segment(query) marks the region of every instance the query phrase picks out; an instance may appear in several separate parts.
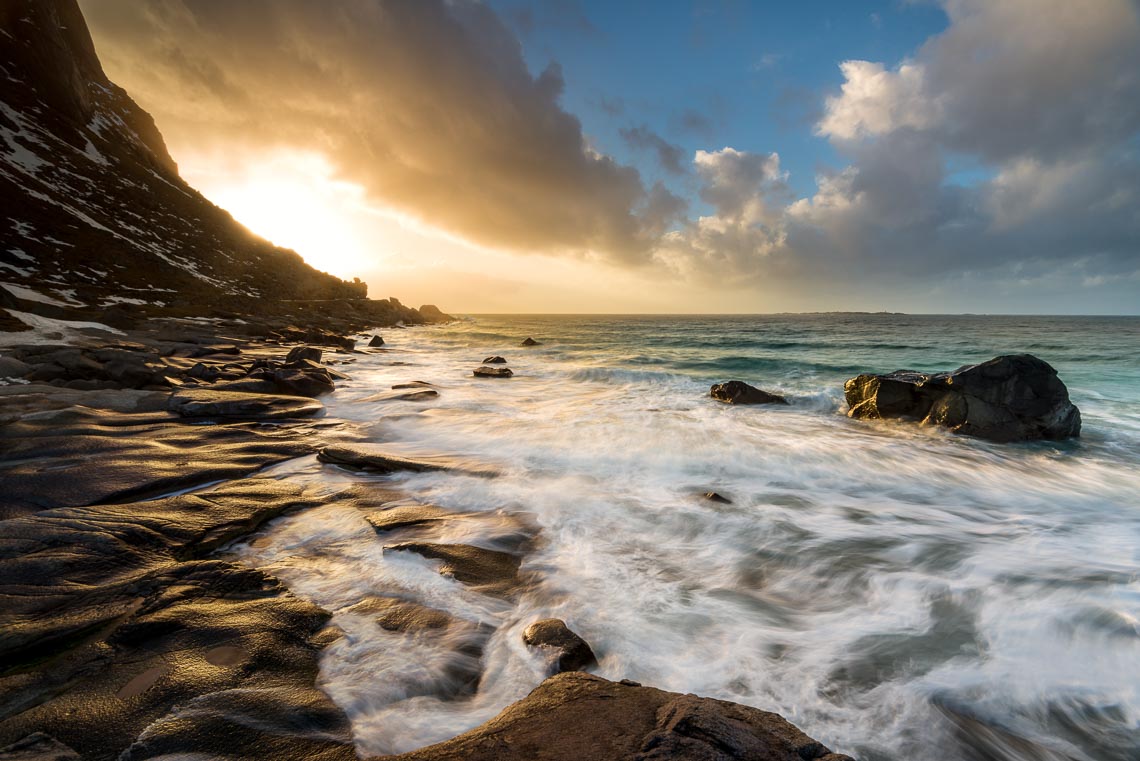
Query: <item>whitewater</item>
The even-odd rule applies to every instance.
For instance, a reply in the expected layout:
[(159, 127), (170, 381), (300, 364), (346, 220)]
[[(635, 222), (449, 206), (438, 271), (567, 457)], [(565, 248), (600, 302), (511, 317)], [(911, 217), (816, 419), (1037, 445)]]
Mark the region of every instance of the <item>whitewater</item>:
[[(323, 652), (319, 684), (347, 712), (361, 753), (397, 753), (449, 738), (494, 716), (543, 680), (547, 663), (522, 643), (521, 630), (538, 618), (561, 617), (595, 649), (598, 675), (738, 702), (780, 713), (829, 747), (868, 761), (914, 759), (1070, 759), (1112, 761), (1140, 758), (1140, 318), (933, 316), (844, 314), (737, 317), (478, 316), (440, 327), (384, 331), (385, 351), (358, 356), (327, 403), (329, 416), (354, 422), (372, 440), (407, 454), (452, 454), (480, 465), (472, 471), (367, 475), (306, 459), (275, 467), (270, 474), (313, 484), (332, 496), (347, 489), (398, 490), (406, 500), (483, 518), (445, 522), (430, 541), (500, 548), (504, 529), (525, 524), (538, 536), (522, 567), (533, 583), (516, 599), (484, 595), (438, 573), (438, 563), (408, 552), (390, 552), (358, 509), (338, 501), (281, 519), (231, 552), (282, 579), (294, 593), (333, 612), (332, 624), (345, 632)], [(1079, 441), (1000, 445), (904, 423), (847, 419), (842, 382), (860, 372), (951, 369), (1005, 353), (1033, 353), (1056, 367), (1085, 423)], [(384, 629), (358, 605), (371, 596), (398, 597), (444, 611), (470, 626), (433, 637)], [(709, 399), (709, 385), (732, 378), (789, 397), (788, 407), (733, 407)], [(439, 397), (423, 402), (394, 401), (377, 393), (417, 379), (437, 385)], [(485, 356), (504, 355), (515, 377), (483, 381), (470, 375)], [(447, 692), (458, 663), (483, 673), (473, 695)], [(732, 500), (726, 505), (702, 498), (712, 490)], [(486, 641), (479, 652), (466, 647), (477, 632)], [(519, 346), (530, 335), (542, 345)]]

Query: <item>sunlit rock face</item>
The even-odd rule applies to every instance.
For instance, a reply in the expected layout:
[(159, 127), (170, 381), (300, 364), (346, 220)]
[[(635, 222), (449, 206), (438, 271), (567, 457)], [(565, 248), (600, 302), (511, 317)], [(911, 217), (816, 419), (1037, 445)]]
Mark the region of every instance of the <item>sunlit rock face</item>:
[(845, 393), (850, 416), (856, 418), (898, 418), (919, 420), (924, 424), (943, 426), (956, 433), (1002, 442), (1044, 439), (1056, 440), (1080, 436), (1081, 413), (1069, 400), (1067, 388), (1049, 364), (1030, 354), (999, 356), (989, 361), (950, 372), (931, 374), (902, 370), (883, 375), (863, 374), (845, 382)]
[(67, 291), (75, 303), (90, 306), (118, 303), (165, 306), (254, 298), (295, 299), (359, 298), (366, 294), (363, 283), (347, 283), (307, 266), (298, 255), (255, 236), (181, 180), (153, 119), (104, 74), (76, 0), (11, 0), (0, 5), (0, 203), (5, 218), (0, 225), (0, 276), (6, 282)]

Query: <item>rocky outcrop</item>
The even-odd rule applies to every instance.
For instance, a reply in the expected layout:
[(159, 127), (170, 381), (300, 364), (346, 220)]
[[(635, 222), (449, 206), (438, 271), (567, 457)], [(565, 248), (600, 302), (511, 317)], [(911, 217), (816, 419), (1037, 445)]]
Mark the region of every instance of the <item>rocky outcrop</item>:
[(0, 265), (6, 281), (36, 290), (40, 297), (13, 304), (0, 303), (0, 331), (26, 330), (28, 325), (4, 310), (10, 308), (52, 318), (98, 322), (122, 328), (152, 317), (173, 315), (215, 318), (241, 314), (249, 328), (262, 324), (268, 329), (347, 318), (355, 330), (396, 323), (417, 324), (446, 321), (449, 317), (429, 304), (427, 316), (394, 300), (368, 300), (366, 283), (340, 279), (308, 265), (296, 252), (276, 246), (246, 228), (183, 181), (151, 116), (105, 76), (77, 0), (5, 0), (0, 7), (0, 75), (0, 206), (6, 219), (0, 227)]
[(788, 405), (787, 400), (782, 396), (769, 393), (738, 380), (733, 380), (724, 383), (714, 384), (710, 390), (711, 397), (717, 401), (732, 404), (754, 405), (769, 404)]
[(512, 705), (489, 722), (454, 739), (413, 752), (387, 758), (391, 761), (654, 761), (851, 761), (850, 757), (834, 753), (774, 713), (714, 699), (672, 693), (625, 682), (616, 683), (581, 672), (567, 672), (550, 677), (524, 699)]
[[(107, 502), (128, 502), (244, 476), (268, 465), (312, 453), (320, 444), (320, 435), (311, 421), (277, 419), (274, 427), (222, 419), (218, 425), (190, 425), (164, 410), (169, 394), (131, 391), (75, 392), (34, 385), (5, 388), (27, 394), (0, 397), (0, 408), (12, 417), (0, 426), (0, 520), (42, 510)], [(52, 397), (84, 405), (63, 409), (43, 409)], [(96, 405), (114, 404), (126, 412), (91, 408)], [(297, 404), (320, 404), (303, 398)]]
[(957, 433), (999, 442), (1010, 442), (1042, 439), (1057, 440), (1079, 436), (1081, 425), (1080, 411), (1070, 402), (1067, 388), (1050, 365), (1034, 355), (1002, 355), (981, 364), (964, 366), (954, 371), (931, 374), (902, 370), (883, 375), (863, 374), (845, 382), (845, 392), (850, 418), (883, 419), (895, 418), (919, 421), (926, 425), (939, 425)]
[(550, 673), (558, 673), (570, 671), (579, 671), (597, 664), (596, 656), (587, 642), (568, 628), (565, 622), (559, 619), (544, 619), (531, 624), (523, 631), (523, 642), (529, 646), (545, 651), (550, 655), (552, 669)]
[(0, 662), (0, 747), (14, 745), (15, 758), (145, 759), (178, 755), (189, 757), (354, 759), (350, 730), (346, 716), (314, 685), (321, 632), (330, 614), (289, 594), (273, 577), (207, 555), (286, 510), (314, 506), (320, 499), (274, 479), (249, 479), (211, 492), (136, 503), (59, 508), (5, 521), (0, 543)]
[(450, 315), (444, 313), (435, 305), (427, 304), (421, 306), (418, 311), (425, 321), (432, 323), (447, 322), (453, 319)]
[(492, 367), (484, 365), (477, 368), (472, 372), (475, 377), (486, 378), (509, 378), (513, 376), (513, 371), (505, 367)]

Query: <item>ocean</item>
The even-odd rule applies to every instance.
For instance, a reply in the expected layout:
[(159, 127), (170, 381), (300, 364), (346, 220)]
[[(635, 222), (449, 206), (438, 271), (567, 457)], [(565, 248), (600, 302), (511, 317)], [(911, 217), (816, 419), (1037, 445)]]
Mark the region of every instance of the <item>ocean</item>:
[[(297, 594), (328, 608), (345, 635), (324, 650), (319, 683), (348, 713), (361, 752), (401, 752), (453, 736), (490, 718), (542, 681), (544, 663), (520, 641), (522, 628), (539, 618), (560, 617), (595, 648), (603, 677), (730, 700), (780, 713), (829, 747), (867, 761), (926, 759), (1071, 759), (1111, 761), (1140, 758), (1140, 318), (822, 314), (759, 316), (479, 316), (441, 327), (383, 331), (387, 349), (342, 367), (352, 375), (327, 402), (330, 415), (356, 422), (372, 440), (406, 453), (452, 453), (495, 470), (496, 476), (464, 472), (368, 476), (303, 459), (270, 471), (329, 491), (397, 486), (415, 501), (487, 518), (444, 523), (431, 540), (494, 547), (496, 528), (526, 522), (540, 538), (522, 566), (537, 581), (516, 600), (484, 595), (438, 573), (436, 563), (409, 552), (389, 552), (357, 508), (337, 502), (283, 518), (233, 551), (243, 562), (271, 570)], [(1055, 366), (1084, 418), (1082, 437), (1077, 441), (998, 445), (908, 423), (851, 420), (844, 415), (843, 381), (861, 372), (951, 369), (1006, 353), (1032, 353)], [(485, 635), (474, 695), (447, 693), (465, 638), (389, 631), (354, 606), (370, 596), (397, 596), (445, 611)], [(789, 397), (788, 407), (733, 407), (709, 399), (710, 384), (736, 378)], [(425, 403), (371, 399), (394, 384), (414, 380), (436, 383), (440, 396)], [(480, 381), (470, 371), (493, 353), (506, 357), (515, 377)], [(726, 496), (730, 505), (701, 499), (708, 490)], [(541, 346), (519, 347), (531, 335)]]

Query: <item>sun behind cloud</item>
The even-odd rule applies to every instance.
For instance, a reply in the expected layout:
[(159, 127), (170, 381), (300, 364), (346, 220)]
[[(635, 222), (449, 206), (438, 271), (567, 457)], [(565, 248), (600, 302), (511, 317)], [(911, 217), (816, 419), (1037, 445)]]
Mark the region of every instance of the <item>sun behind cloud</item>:
[(235, 167), (219, 155), (190, 155), (183, 160), (184, 175), (212, 201), (231, 212), (234, 217), (252, 231), (278, 245), (295, 250), (313, 266), (343, 278), (352, 277), (366, 268), (376, 269), (386, 256), (382, 242), (376, 239), (374, 230), (364, 231), (359, 226), (360, 212), (365, 207), (363, 187), (337, 178), (332, 164), (319, 153), (282, 150), (257, 157), (257, 161)]

